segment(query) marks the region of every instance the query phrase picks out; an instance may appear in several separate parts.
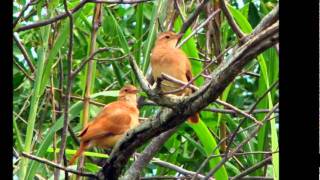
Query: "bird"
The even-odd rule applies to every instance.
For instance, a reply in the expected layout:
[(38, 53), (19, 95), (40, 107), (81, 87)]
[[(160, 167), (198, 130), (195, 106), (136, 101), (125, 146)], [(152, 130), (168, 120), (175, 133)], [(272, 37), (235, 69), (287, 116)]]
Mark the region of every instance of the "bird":
[(72, 165), (81, 154), (87, 149), (93, 146), (95, 146), (106, 149), (112, 148), (124, 135), (128, 131), (138, 126), (139, 124), (139, 110), (137, 107), (137, 97), (138, 89), (134, 86), (129, 84), (122, 87), (117, 100), (105, 106), (104, 107), (93, 120), (88, 123), (78, 136), (80, 139), (80, 147), (74, 155), (69, 162), (69, 165)]
[[(163, 73), (173, 77), (184, 82), (189, 82), (192, 78), (191, 65), (189, 60), (185, 53), (181, 49), (176, 47), (177, 42), (181, 38), (183, 34), (177, 34), (171, 31), (166, 31), (168, 32), (163, 32), (159, 34), (155, 42), (155, 45), (151, 52), (151, 62), (152, 76), (155, 81), (159, 78), (161, 78), (161, 74)], [(165, 80), (162, 80), (160, 87), (163, 92), (167, 91), (171, 91), (179, 88), (180, 86), (179, 84)], [(186, 88), (182, 91), (178, 92), (172, 94), (179, 96), (191, 95), (194, 91), (190, 88)], [(188, 122), (193, 123), (197, 123), (199, 120), (199, 115), (200, 114), (196, 113), (188, 118)]]

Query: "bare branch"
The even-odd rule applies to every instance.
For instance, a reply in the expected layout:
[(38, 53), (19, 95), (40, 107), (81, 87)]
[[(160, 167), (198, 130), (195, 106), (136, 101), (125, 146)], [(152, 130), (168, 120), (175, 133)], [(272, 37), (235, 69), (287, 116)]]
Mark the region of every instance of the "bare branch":
[[(99, 3), (118, 4), (127, 4), (140, 3), (149, 1), (153, 1), (151, 0), (82, 0), (80, 3), (71, 10), (70, 9), (71, 14), (73, 14), (78, 11), (87, 3)], [(52, 18), (42, 21), (20, 27), (14, 30), (16, 32), (24, 31), (27, 30), (44, 26), (55, 22), (65, 18), (68, 16), (67, 13), (63, 13), (61, 14), (56, 16)]]
[(237, 175), (230, 179), (233, 180), (241, 179), (245, 176), (248, 175), (258, 169), (266, 165), (267, 164), (271, 163), (272, 156), (270, 156), (260, 162), (251, 167), (247, 169), (241, 173)]
[(155, 1), (153, 0), (88, 0), (88, 2), (97, 3), (115, 4), (133, 4), (146, 2), (151, 1)]
[(260, 125), (262, 125), (260, 121), (259, 121), (255, 118), (249, 114), (245, 112), (230, 104), (221, 100), (217, 99), (215, 102), (216, 102), (235, 111), (236, 112), (252, 120), (256, 123)]
[[(204, 179), (208, 179), (212, 176), (213, 176), (216, 171), (224, 164), (226, 163), (228, 159), (232, 157), (242, 146), (250, 141), (259, 131), (262, 127), (263, 126), (257, 126), (248, 136), (245, 140), (240, 143), (231, 153), (227, 152), (226, 156), (217, 164), (215, 168), (211, 169)], [(278, 107), (278, 104), (276, 104), (272, 109), (265, 117), (262, 121), (263, 125), (265, 123), (272, 114)]]
[(249, 114), (254, 111), (254, 110), (259, 103), (272, 89), (278, 85), (279, 81), (279, 80), (276, 81), (262, 94), (251, 108), (250, 107)]
[(32, 155), (22, 152), (21, 155), (22, 156), (28, 158), (32, 160), (39, 161), (37, 162), (43, 163), (50, 166), (55, 168), (58, 169), (75, 174), (81, 176), (91, 177), (92, 178), (97, 179), (97, 176), (93, 174), (85, 172), (81, 172), (68, 168), (65, 167), (43, 158), (42, 158)]
[(194, 35), (203, 27), (213, 18), (220, 12), (220, 9), (217, 10), (210, 14), (208, 18), (197, 27), (191, 32), (193, 33), (191, 33), (176, 46), (179, 47), (180, 47), (185, 43)]
[[(64, 99), (64, 110), (63, 108), (64, 114), (64, 120), (62, 132), (61, 136), (61, 140), (59, 156), (58, 155), (57, 163), (60, 164), (65, 154), (66, 143), (67, 137), (67, 133), (69, 121), (69, 108), (70, 98), (72, 86), (72, 59), (73, 41), (74, 37), (73, 36), (73, 18), (72, 13), (68, 10), (67, 1), (68, 0), (64, 0), (63, 5), (64, 3), (64, 8), (68, 17), (69, 17), (69, 43), (67, 59), (67, 75), (68, 79), (67, 80), (67, 87)], [(59, 179), (60, 171), (56, 170), (54, 174), (55, 179)]]
[[(153, 160), (152, 163), (155, 164), (160, 165), (160, 166), (168, 168), (178, 172), (179, 173), (190, 176), (195, 175), (198, 176), (196, 177), (198, 178), (202, 178), (200, 179), (204, 178), (204, 175), (198, 174), (196, 175), (196, 173), (195, 172), (184, 169), (176, 165), (159, 160)], [(209, 180), (213, 180), (213, 178), (209, 178)]]
[(153, 139), (150, 143), (138, 157), (138, 158), (130, 167), (126, 172), (124, 176), (120, 179), (138, 179), (142, 170), (148, 163), (153, 157), (155, 153), (159, 150), (166, 141), (167, 139), (171, 137), (171, 136), (177, 129), (178, 128), (174, 128), (172, 129), (167, 131), (161, 134), (157, 137)]
[[(234, 110), (230, 109), (223, 109), (209, 108), (205, 108), (201, 111), (208, 111), (217, 113), (230, 114), (236, 114), (236, 112)], [(265, 113), (267, 113), (271, 110), (267, 109), (257, 109), (253, 111), (252, 114)], [(250, 114), (249, 111), (244, 111), (249, 114)], [(277, 112), (279, 111), (274, 111)]]
[(16, 61), (15, 59), (13, 62), (18, 68), (30, 81), (34, 81), (34, 79), (29, 75), (28, 74)]
[(206, 4), (209, 0), (203, 0), (196, 8), (194, 11), (194, 12), (185, 22), (180, 30), (180, 32), (178, 33), (182, 34), (186, 32), (186, 31), (191, 25), (195, 20), (200, 13), (204, 9)]
[(236, 34), (239, 39), (241, 39), (246, 36), (242, 31), (238, 25), (236, 23), (233, 17), (227, 7), (226, 4), (225, 0), (220, 0), (220, 2), (221, 8), (228, 21), (228, 22), (232, 29)]
[[(32, 24), (27, 25), (20, 27), (15, 30), (14, 31), (18, 32), (27, 30), (44, 26), (50, 24), (65, 18), (69, 15), (67, 13), (63, 13), (61, 14), (49, 19), (37, 22), (36, 22)], [(88, 1), (89, 0), (82, 0), (80, 3), (71, 10), (70, 9), (71, 14), (73, 14), (82, 8)]]
[(21, 42), (20, 42), (18, 38), (14, 33), (13, 36), (16, 43), (23, 55), (25, 59), (26, 60), (29, 67), (31, 71), (32, 72), (36, 71), (35, 70), (34, 66), (25, 48)]
[[(87, 63), (91, 60), (99, 53), (110, 50), (116, 50), (121, 51), (123, 50), (119, 48), (107, 47), (103, 47), (105, 48), (100, 48), (94, 52), (90, 54), (90, 56), (85, 60), (83, 60), (77, 69), (73, 71), (72, 75), (72, 79), (73, 78), (84, 68)], [(124, 56), (120, 57), (123, 58), (124, 58)], [(126, 56), (128, 56), (127, 54)]]
[(38, 3), (38, 0), (33, 1), (35, 0), (31, 0), (26, 4), (27, 5), (23, 7), (17, 18), (13, 23), (13, 29), (15, 27), (21, 18), (24, 14), (24, 12), (28, 9), (30, 5), (34, 5), (34, 4)]
[(174, 0), (174, 7), (179, 14), (183, 23), (185, 23), (185, 20), (180, 8), (178, 2), (177, 1), (179, 0)]

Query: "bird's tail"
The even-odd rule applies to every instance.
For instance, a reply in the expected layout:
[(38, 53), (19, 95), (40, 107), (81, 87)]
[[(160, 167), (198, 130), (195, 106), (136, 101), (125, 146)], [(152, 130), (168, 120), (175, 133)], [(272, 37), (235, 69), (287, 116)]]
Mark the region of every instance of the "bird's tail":
[(73, 165), (75, 161), (76, 161), (78, 157), (82, 155), (82, 154), (85, 150), (89, 144), (89, 142), (81, 142), (80, 145), (79, 149), (77, 151), (74, 155), (69, 162), (69, 165)]
[(200, 114), (196, 113), (194, 114), (188, 118), (188, 122), (193, 123), (194, 124), (199, 122), (199, 115)]

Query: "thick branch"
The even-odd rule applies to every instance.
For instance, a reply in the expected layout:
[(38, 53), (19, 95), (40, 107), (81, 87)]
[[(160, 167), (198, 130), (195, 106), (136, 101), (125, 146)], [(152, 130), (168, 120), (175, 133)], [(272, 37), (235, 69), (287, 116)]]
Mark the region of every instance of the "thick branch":
[(140, 155), (136, 161), (134, 162), (121, 179), (129, 179), (133, 180), (138, 179), (142, 170), (149, 162), (153, 157), (155, 153), (159, 150), (166, 141), (167, 139), (171, 137), (171, 136), (176, 130), (176, 128), (175, 128), (173, 129), (172, 129), (163, 133), (157, 137), (152, 140), (151, 142), (144, 150)]
[[(270, 27), (253, 37), (236, 49), (234, 54), (229, 60), (224, 63), (219, 65), (211, 75), (212, 78), (209, 84), (202, 88), (198, 91), (188, 97), (179, 99), (179, 104), (175, 106), (174, 110), (166, 108), (162, 108), (158, 114), (149, 121), (142, 124), (138, 127), (128, 132), (125, 137), (121, 141), (117, 143), (112, 152), (108, 161), (104, 166), (102, 170), (99, 174), (99, 177), (103, 179), (117, 179), (121, 172), (129, 157), (133, 154), (134, 150), (140, 146), (146, 141), (169, 129), (177, 126), (182, 123), (191, 115), (205, 107), (216, 99), (241, 71), (244, 67), (248, 63), (265, 50), (271, 47), (278, 42), (278, 30), (279, 24), (275, 23)], [(141, 85), (142, 89), (149, 87), (145, 83)], [(141, 77), (138, 73), (138, 79), (143, 78), (145, 82), (145, 79), (142, 74)], [(137, 65), (132, 63), (132, 59), (130, 65)]]

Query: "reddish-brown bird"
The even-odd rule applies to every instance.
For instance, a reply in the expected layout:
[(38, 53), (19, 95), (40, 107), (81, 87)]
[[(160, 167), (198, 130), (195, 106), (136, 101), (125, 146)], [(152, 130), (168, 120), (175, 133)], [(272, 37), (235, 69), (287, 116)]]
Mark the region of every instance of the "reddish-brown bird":
[[(164, 32), (159, 35), (155, 43), (155, 46), (152, 51), (151, 59), (152, 75), (155, 81), (160, 77), (162, 73), (169, 75), (175, 78), (184, 82), (188, 82), (192, 79), (191, 66), (190, 61), (182, 50), (176, 47), (177, 42), (181, 36), (173, 32)], [(174, 90), (179, 88), (181, 86), (175, 83), (164, 80), (161, 85), (161, 90), (165, 92)], [(179, 96), (189, 95), (193, 92), (191, 88), (187, 88), (182, 91), (173, 94)], [(189, 117), (188, 121), (192, 123), (196, 123), (199, 121), (199, 117), (198, 113), (197, 113)]]
[(118, 100), (107, 105), (103, 109), (93, 120), (94, 121), (89, 122), (79, 135), (80, 139), (80, 147), (76, 153), (69, 162), (69, 164), (73, 164), (78, 157), (87, 149), (93, 146), (97, 146), (105, 149), (113, 147), (122, 137), (127, 131), (131, 129), (136, 127), (139, 123), (139, 112), (136, 101), (137, 99), (137, 88), (131, 85), (125, 85), (120, 91), (119, 95)]

